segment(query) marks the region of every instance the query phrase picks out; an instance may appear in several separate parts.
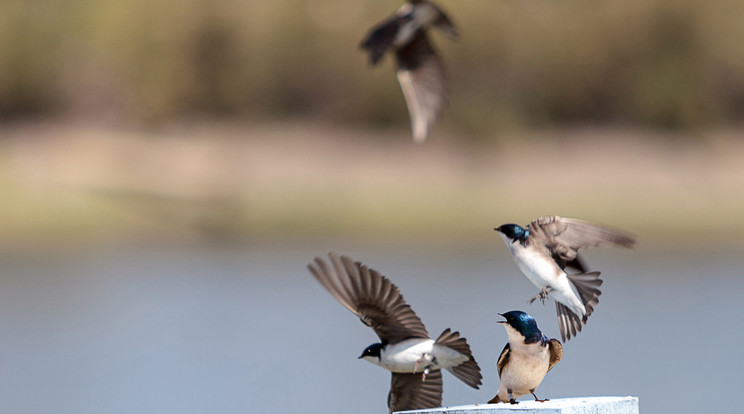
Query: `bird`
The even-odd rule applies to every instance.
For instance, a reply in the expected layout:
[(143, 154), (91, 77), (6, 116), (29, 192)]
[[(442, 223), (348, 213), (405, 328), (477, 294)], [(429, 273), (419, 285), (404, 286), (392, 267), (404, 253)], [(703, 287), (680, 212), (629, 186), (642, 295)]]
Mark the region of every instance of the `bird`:
[[(555, 216), (546, 216), (535, 219), (525, 229), (516, 224), (504, 224), (494, 229), (498, 232), (508, 247), (513, 258), (522, 273), (541, 290), (537, 295), (529, 300), (530, 304), (539, 298), (543, 303), (549, 296), (554, 298), (562, 340), (565, 342), (580, 332), (597, 305), (601, 294), (600, 287), (603, 282), (600, 278), (600, 271), (589, 272), (583, 260), (578, 254), (579, 249), (591, 247), (616, 247), (632, 249), (639, 243), (636, 237), (617, 230), (582, 220)], [(580, 273), (566, 273), (567, 268), (576, 270)]]
[(330, 292), (332, 296), (353, 313), (366, 325), (372, 328), (381, 341), (364, 349), (359, 358), (392, 372), (391, 386), (388, 396), (389, 412), (437, 407), (441, 406), (443, 384), (441, 370), (446, 369), (470, 387), (478, 389), (482, 383), (480, 368), (474, 358), (465, 338), (447, 328), (436, 340), (430, 338), (423, 323), (403, 298), (397, 286), (378, 272), (346, 256), (340, 256), (331, 252), (328, 262), (317, 256), (308, 265), (308, 269), (318, 282)]
[(426, 0), (408, 0), (391, 16), (372, 28), (361, 42), (360, 47), (368, 52), (370, 65), (376, 66), (388, 51), (392, 51), (395, 55), (397, 77), (404, 96), (411, 121), (412, 132), (415, 143), (425, 142), (429, 129), (438, 116), (446, 101), (447, 90), (445, 68), (430, 41), (427, 32), (430, 27), (437, 29), (447, 36), (453, 39), (459, 36), (458, 30), (448, 15), (434, 3)]
[(516, 310), (500, 314), (507, 320), (498, 322), (504, 326), (508, 336), (508, 341), (501, 353), (497, 362), (497, 369), (500, 380), (499, 388), (495, 397), (487, 403), (491, 404), (506, 402), (517, 404), (516, 398), (531, 392), (536, 401), (541, 402), (549, 401), (547, 399), (541, 400), (535, 395), (535, 391), (549, 371), (561, 360), (563, 353), (563, 347), (557, 339), (549, 339), (540, 331), (534, 318), (525, 312)]

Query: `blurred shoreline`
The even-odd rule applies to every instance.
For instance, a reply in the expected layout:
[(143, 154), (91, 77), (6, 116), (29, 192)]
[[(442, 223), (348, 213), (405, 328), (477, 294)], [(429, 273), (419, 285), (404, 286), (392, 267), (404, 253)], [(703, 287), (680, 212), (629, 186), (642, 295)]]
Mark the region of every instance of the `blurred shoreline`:
[(306, 243), (321, 239), (392, 243), (475, 244), (491, 238), (490, 228), (504, 222), (526, 223), (536, 216), (551, 214), (584, 218), (612, 225), (637, 234), (648, 243), (680, 245), (744, 243), (744, 174), (742, 130), (700, 131), (694, 139), (668, 132), (588, 127), (502, 133), (476, 143), (440, 126), (424, 145), (413, 144), (407, 128), (380, 130), (357, 129), (298, 119), (263, 123), (224, 123), (205, 121), (173, 124), (157, 129), (124, 129), (68, 120), (0, 125), (0, 185), (6, 198), (0, 208), (0, 244), (7, 246), (79, 246), (114, 243), (246, 242), (256, 244)]

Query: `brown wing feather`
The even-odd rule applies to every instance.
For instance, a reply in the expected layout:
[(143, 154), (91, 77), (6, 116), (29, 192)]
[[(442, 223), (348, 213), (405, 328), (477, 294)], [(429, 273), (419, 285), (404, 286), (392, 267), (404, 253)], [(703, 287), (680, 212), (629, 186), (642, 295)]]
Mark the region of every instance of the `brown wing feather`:
[(565, 342), (573, 336), (575, 336), (581, 331), (583, 324), (582, 320), (567, 307), (556, 301), (556, 308), (561, 336), (562, 340)]
[(507, 343), (501, 353), (497, 361), (497, 370), (500, 378), (505, 365), (509, 361), (510, 352), (510, 345)]
[(421, 373), (411, 374), (393, 373), (390, 391), (388, 397), (388, 405), (390, 412), (440, 407), (441, 405), (443, 383), (441, 370), (430, 371), (424, 380)]
[(561, 344), (557, 339), (554, 338), (549, 340), (549, 348), (550, 356), (549, 365), (548, 372), (562, 359), (563, 353), (563, 348)]
[(345, 256), (339, 256), (334, 253), (329, 253), (330, 265), (320, 257), (316, 257), (308, 266), (309, 270), (318, 281), (340, 302), (348, 309), (359, 317), (364, 324), (371, 327), (383, 342), (396, 342), (409, 338), (430, 338), (423, 323), (404, 300), (398, 288), (384, 276), (370, 268)]
[(545, 216), (533, 220), (529, 225), (530, 234), (529, 241), (544, 244), (553, 256), (565, 262), (572, 262), (576, 257), (579, 249), (591, 247), (611, 247), (634, 248), (638, 242), (637, 237), (610, 228), (582, 220), (552, 216)]

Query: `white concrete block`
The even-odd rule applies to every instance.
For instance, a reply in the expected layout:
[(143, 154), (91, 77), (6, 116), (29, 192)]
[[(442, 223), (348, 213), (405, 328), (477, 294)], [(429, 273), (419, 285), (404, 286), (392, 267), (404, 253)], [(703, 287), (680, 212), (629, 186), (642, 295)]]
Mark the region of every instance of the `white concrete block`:
[(490, 404), (468, 405), (398, 412), (409, 414), (491, 414), (639, 414), (639, 401), (637, 397), (627, 396), (629, 397), (592, 397), (556, 399), (542, 403), (534, 401), (521, 401), (516, 406), (508, 403)]

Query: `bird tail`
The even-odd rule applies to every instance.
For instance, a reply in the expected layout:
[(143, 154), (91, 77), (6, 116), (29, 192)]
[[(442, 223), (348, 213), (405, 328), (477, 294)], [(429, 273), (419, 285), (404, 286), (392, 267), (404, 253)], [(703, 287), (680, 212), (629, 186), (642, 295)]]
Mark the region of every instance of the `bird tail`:
[(482, 376), (478, 365), (474, 358), (465, 338), (459, 336), (459, 331), (451, 332), (448, 327), (436, 340), (434, 344), (445, 346), (458, 352), (468, 357), (468, 360), (459, 365), (448, 369), (453, 375), (474, 389), (478, 389), (481, 384)]
[(567, 274), (568, 279), (576, 289), (583, 304), (586, 310), (584, 316), (577, 315), (564, 305), (556, 301), (556, 308), (561, 336), (564, 343), (581, 331), (583, 325), (587, 323), (588, 318), (593, 312), (594, 308), (598, 303), (601, 292), (599, 288), (603, 282), (600, 278), (600, 272), (588, 272), (590, 273), (572, 274)]
[(488, 404), (494, 404), (502, 402), (506, 402), (504, 401), (503, 401), (499, 398), (498, 394), (494, 397), (489, 401), (488, 400)]

